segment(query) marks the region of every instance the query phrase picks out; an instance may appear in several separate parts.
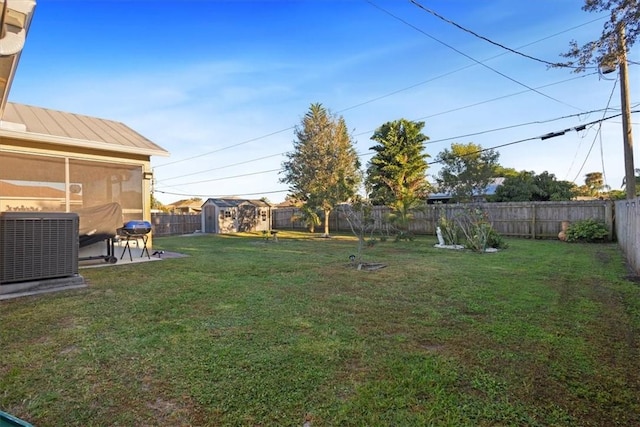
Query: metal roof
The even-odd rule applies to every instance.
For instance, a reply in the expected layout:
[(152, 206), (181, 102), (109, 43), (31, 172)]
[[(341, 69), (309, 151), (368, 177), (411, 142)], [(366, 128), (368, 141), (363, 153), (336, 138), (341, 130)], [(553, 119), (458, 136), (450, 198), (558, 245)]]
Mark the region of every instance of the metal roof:
[(33, 141), (68, 147), (74, 147), (140, 155), (169, 156), (168, 152), (125, 125), (119, 122), (14, 103), (7, 102), (9, 91), (31, 22), (36, 3), (35, 0), (4, 0), (0, 6), (0, 137), (26, 141)]
[(163, 156), (170, 156), (168, 152), (137, 132), (120, 122), (26, 105), (8, 102), (0, 123), (0, 137), (4, 137), (62, 145), (135, 154)]
[(209, 203), (213, 204), (221, 208), (233, 207), (237, 207), (243, 204), (249, 204), (253, 205), (257, 207), (270, 207), (270, 204), (262, 200), (249, 199), (227, 198), (208, 198), (203, 205), (203, 206)]

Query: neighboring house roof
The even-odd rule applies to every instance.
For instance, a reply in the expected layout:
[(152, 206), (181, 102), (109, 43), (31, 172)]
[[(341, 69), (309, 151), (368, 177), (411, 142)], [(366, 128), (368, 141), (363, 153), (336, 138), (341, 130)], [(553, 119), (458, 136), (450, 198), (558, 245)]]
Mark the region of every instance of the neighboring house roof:
[(262, 200), (243, 199), (229, 198), (208, 198), (203, 205), (209, 203), (213, 204), (221, 208), (237, 207), (243, 204), (251, 204), (258, 207), (270, 207), (270, 204)]
[(289, 199), (286, 199), (286, 200), (282, 202), (275, 205), (274, 207), (279, 208), (285, 208), (298, 207), (300, 206)]
[(152, 156), (169, 156), (168, 152), (151, 141), (120, 122), (26, 105), (8, 102), (0, 123), (0, 137), (13, 138), (23, 140), (45, 142), (53, 144)]
[[(482, 193), (478, 192), (474, 192), (474, 196), (488, 196), (495, 195), (498, 187), (504, 183), (505, 177), (496, 177), (498, 178), (493, 178), (492, 182), (488, 185)], [(435, 200), (449, 199), (453, 196), (449, 193), (433, 193), (428, 195), (428, 199)]]
[(189, 199), (180, 200), (166, 205), (169, 208), (180, 210), (184, 210), (186, 209), (199, 211), (201, 210), (202, 202), (200, 201), (196, 201)]
[[(4, 181), (0, 180), (0, 193), (4, 198), (13, 197), (28, 197), (57, 198), (65, 198), (67, 193), (63, 190), (59, 190), (48, 186), (27, 186), (17, 185)], [(81, 200), (81, 196), (78, 194), (70, 194), (70, 200)]]

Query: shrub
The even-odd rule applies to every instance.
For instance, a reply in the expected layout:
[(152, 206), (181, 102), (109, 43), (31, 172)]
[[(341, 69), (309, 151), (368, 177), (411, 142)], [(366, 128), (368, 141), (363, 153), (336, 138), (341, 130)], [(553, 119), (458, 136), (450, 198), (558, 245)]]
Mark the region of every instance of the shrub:
[(604, 223), (593, 219), (583, 220), (577, 221), (569, 225), (566, 231), (566, 237), (568, 242), (603, 242), (609, 233)]
[(469, 209), (457, 217), (457, 224), (466, 240), (465, 245), (468, 248), (477, 252), (484, 252), (488, 247), (499, 248), (506, 248), (507, 246), (502, 237), (495, 231), (488, 218), (486, 212), (479, 208)]
[(438, 220), (438, 226), (440, 227), (442, 235), (446, 245), (456, 245), (460, 243), (460, 237), (461, 231), (459, 227), (454, 220), (447, 219), (447, 218), (443, 213)]
[(504, 240), (503, 236), (501, 235), (492, 228), (488, 236), (487, 241), (487, 247), (490, 247), (498, 249), (505, 249), (509, 246), (508, 245)]
[(395, 240), (396, 242), (401, 241), (413, 241), (415, 236), (413, 232), (409, 231), (405, 231), (399, 230), (395, 236)]

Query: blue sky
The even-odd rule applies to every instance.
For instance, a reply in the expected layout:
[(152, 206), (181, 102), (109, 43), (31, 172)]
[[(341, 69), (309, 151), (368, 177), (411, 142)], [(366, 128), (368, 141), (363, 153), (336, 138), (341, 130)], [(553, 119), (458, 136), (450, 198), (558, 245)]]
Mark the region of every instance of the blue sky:
[[(10, 95), (10, 101), (120, 121), (172, 153), (169, 158), (153, 157), (156, 197), (166, 203), (190, 197), (238, 196), (283, 201), (288, 188), (279, 182), (283, 154), (292, 149), (293, 131), (312, 103), (318, 102), (346, 119), (364, 167), (371, 156), (371, 133), (385, 122), (402, 118), (423, 121), (430, 161), (454, 142), (472, 142), (490, 148), (586, 124), (619, 113), (620, 95), (615, 73), (602, 76), (592, 71), (580, 75), (510, 53), (434, 17), (408, 0), (304, 0), (292, 1), (138, 0), (39, 0)], [(583, 0), (421, 0), (422, 5), (487, 38), (537, 58), (555, 63), (573, 38), (580, 43), (599, 38), (605, 17), (581, 11)], [(608, 186), (619, 189), (624, 175), (621, 121), (617, 118), (554, 138), (517, 143), (498, 149), (502, 166), (555, 174), (557, 178), (583, 184), (586, 172), (604, 172)], [(640, 101), (639, 65), (630, 65), (631, 106)], [(638, 114), (632, 117), (636, 147), (640, 144)], [(640, 62), (637, 45), (629, 54), (629, 60)], [(440, 166), (433, 164), (427, 171), (432, 182)], [(640, 156), (635, 148), (636, 165), (640, 168)]]

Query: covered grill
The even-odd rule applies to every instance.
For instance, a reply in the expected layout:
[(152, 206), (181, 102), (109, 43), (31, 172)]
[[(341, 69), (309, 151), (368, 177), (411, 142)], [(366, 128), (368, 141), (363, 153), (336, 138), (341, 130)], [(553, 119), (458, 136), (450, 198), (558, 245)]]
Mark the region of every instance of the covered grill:
[(146, 254), (150, 260), (149, 252), (147, 246), (149, 235), (152, 229), (151, 222), (140, 220), (133, 220), (127, 222), (121, 227), (117, 231), (119, 238), (126, 242), (123, 252), (120, 258), (121, 259), (128, 250), (130, 256), (130, 260), (133, 260), (130, 243), (132, 240), (136, 242), (136, 246), (138, 245), (138, 241), (141, 239), (143, 244), (142, 249), (141, 258)]
[(106, 253), (101, 255), (93, 256), (80, 257), (79, 260), (85, 260), (102, 259), (106, 262), (113, 263), (117, 262), (117, 258), (114, 253), (114, 240), (117, 230), (123, 219), (121, 206), (117, 203), (109, 203), (107, 204), (84, 208), (74, 211), (78, 214), (79, 220), (79, 247), (81, 248), (95, 244), (104, 241), (106, 245)]

